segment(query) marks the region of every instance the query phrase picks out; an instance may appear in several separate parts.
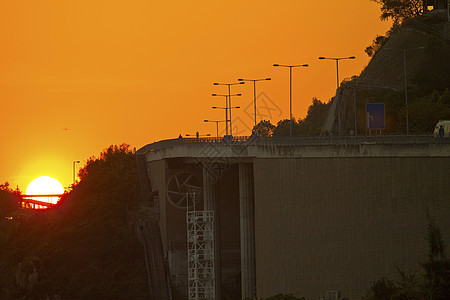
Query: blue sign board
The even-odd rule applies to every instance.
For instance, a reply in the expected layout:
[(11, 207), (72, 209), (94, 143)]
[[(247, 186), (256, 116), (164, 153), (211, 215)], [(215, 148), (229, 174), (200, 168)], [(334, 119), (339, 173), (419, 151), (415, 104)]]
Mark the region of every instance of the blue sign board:
[(371, 104), (366, 104), (366, 117), (367, 129), (385, 129), (385, 107), (384, 103), (369, 103)]

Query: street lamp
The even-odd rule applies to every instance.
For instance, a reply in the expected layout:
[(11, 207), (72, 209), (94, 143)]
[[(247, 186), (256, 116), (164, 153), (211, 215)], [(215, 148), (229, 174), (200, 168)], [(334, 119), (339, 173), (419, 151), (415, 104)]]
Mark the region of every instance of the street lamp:
[[(241, 81), (242, 82), (228, 83), (218, 83), (216, 82), (212, 84), (215, 85), (223, 85), (228, 86), (228, 102), (227, 107), (230, 107), (230, 113), (229, 117), (230, 127), (230, 134), (232, 137), (232, 125), (231, 108), (231, 96), (235, 96), (235, 95), (231, 95), (231, 87), (232, 85), (245, 84), (245, 82)], [(240, 94), (235, 94), (238, 96), (242, 95)], [(228, 136), (228, 132), (227, 130), (227, 134)]]
[(290, 72), (290, 121), (289, 126), (290, 132), (290, 136), (292, 136), (292, 96), (292, 68), (299, 67), (306, 67), (310, 66), (308, 64), (298, 65), (289, 65), (273, 64), (274, 67), (288, 67)]
[(73, 182), (75, 185), (75, 164), (80, 163), (80, 161), (78, 160), (74, 161), (73, 162)]
[(226, 122), (226, 120), (204, 120), (204, 122), (209, 122), (213, 123), (212, 122), (216, 123), (216, 135), (217, 139), (219, 137), (218, 124), (221, 122)]
[(422, 50), (426, 48), (424, 47), (418, 47), (416, 48), (402, 49), (398, 49), (386, 48), (383, 50), (390, 51), (402, 51), (403, 53), (404, 73), (404, 81), (405, 99), (406, 119), (406, 127), (407, 135), (409, 135), (409, 122), (408, 105), (408, 101), (407, 84), (407, 80), (406, 61), (406, 52), (409, 51), (418, 50)]
[[(230, 123), (230, 128), (231, 126), (231, 108), (229, 108), (228, 97), (231, 96), (241, 96), (241, 94), (226, 95), (222, 94), (212, 94), (212, 96), (220, 96), (225, 97), (226, 102), (226, 106), (223, 108), (221, 109), (225, 109), (225, 113), (226, 127), (226, 135), (228, 135), (228, 120)], [(230, 121), (228, 118), (228, 109), (230, 109)], [(238, 107), (233, 107), (236, 108), (240, 108)], [(231, 101), (230, 104), (231, 106)], [(213, 108), (215, 108), (214, 106)]]
[[(357, 57), (353, 56), (351, 56), (347, 57), (334, 58), (326, 57), (320, 57), (317, 59), (322, 60), (334, 60), (336, 61), (336, 65), (337, 83), (337, 89), (338, 89), (340, 85), (339, 78), (339, 61), (342, 60), (350, 59), (354, 59)], [(341, 130), (340, 113), (339, 97), (337, 97), (338, 115), (338, 132), (339, 136), (341, 134)]]
[(226, 105), (225, 110), (225, 114), (226, 130), (226, 135), (228, 135), (228, 95), (218, 94), (212, 94), (212, 96), (220, 96), (225, 97), (225, 103)]
[[(224, 109), (226, 113), (229, 109), (230, 113), (230, 117), (231, 115), (231, 110), (234, 109), (239, 109), (240, 107), (241, 106), (225, 107), (218, 107), (214, 106), (211, 108), (216, 109)], [(227, 122), (226, 121), (228, 121), (230, 122), (230, 130), (231, 128), (231, 119), (229, 120), (224, 121), (226, 122), (227, 125), (229, 123)], [(236, 94), (239, 95), (241, 94)], [(226, 135), (228, 135), (227, 133)]]
[(255, 127), (256, 129), (257, 121), (257, 114), (256, 97), (256, 82), (258, 81), (271, 80), (271, 78), (266, 78), (262, 79), (238, 79), (238, 81), (249, 81), (253, 82), (254, 101), (254, 119)]

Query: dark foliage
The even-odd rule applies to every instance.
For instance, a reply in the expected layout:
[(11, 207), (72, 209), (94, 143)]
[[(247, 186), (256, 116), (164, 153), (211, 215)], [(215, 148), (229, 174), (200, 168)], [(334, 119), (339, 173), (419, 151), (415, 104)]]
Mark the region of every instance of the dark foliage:
[(110, 146), (97, 158), (91, 158), (80, 172), (80, 182), (74, 186), (72, 191), (65, 195), (56, 207), (43, 211), (31, 211), (29, 215), (15, 221), (17, 225), (11, 231), (10, 238), (0, 251), (0, 299), (41, 299), (59, 297), (66, 299), (143, 299), (148, 297), (143, 249), (138, 240), (133, 226), (134, 218), (131, 211), (136, 211), (138, 198), (137, 189), (138, 182), (134, 156), (128, 145)]
[[(304, 119), (299, 119), (298, 121), (294, 119), (292, 121), (292, 136), (310, 136), (319, 135), (321, 131), (328, 109), (330, 103), (325, 103), (321, 101), (316, 98), (313, 98), (312, 103), (308, 108), (307, 115)], [(290, 120), (286, 119), (278, 121), (277, 126), (273, 129), (273, 137), (278, 137), (289, 136), (290, 132)]]
[(271, 137), (275, 128), (275, 126), (271, 124), (271, 122), (267, 120), (261, 120), (253, 129), (253, 134), (257, 135), (259, 137)]
[(11, 189), (8, 182), (3, 183), (5, 184), (0, 184), (0, 216), (3, 220), (6, 217), (10, 217), (11, 215), (16, 213), (19, 211), (20, 207), (20, 192), (17, 190), (15, 191)]
[(413, 17), (422, 14), (423, 10), (423, 0), (370, 0), (381, 5), (381, 13), (380, 20), (393, 20), (393, 27), (398, 26), (402, 21)]
[(365, 51), (366, 53), (369, 57), (373, 57), (381, 48), (384, 45), (388, 38), (387, 36), (377, 35), (377, 37), (373, 40), (371, 45), (367, 47), (366, 47)]
[(421, 276), (414, 274), (407, 274), (399, 269), (400, 280), (396, 282), (383, 278), (375, 282), (371, 287), (368, 294), (367, 300), (416, 300), (428, 299), (439, 300), (450, 299), (450, 260), (447, 259), (445, 252), (445, 246), (441, 235), (440, 230), (433, 220), (429, 217), (428, 226), (428, 231), (427, 240), (429, 249), (428, 254), (428, 260), (420, 265), (426, 273)]

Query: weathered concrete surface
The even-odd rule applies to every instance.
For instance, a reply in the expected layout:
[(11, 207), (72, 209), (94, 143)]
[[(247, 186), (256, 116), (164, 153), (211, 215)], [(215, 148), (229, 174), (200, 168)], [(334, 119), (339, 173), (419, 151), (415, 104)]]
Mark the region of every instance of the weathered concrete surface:
[(281, 291), (316, 299), (329, 290), (341, 291), (341, 296), (358, 299), (365, 294), (372, 282), (384, 276), (395, 280), (398, 276), (396, 267), (408, 271), (420, 271), (420, 263), (426, 260), (427, 249), (426, 236), (428, 214), (434, 218), (441, 228), (445, 240), (450, 243), (450, 158), (418, 157), (388, 158), (308, 158), (286, 159), (257, 159), (254, 164), (255, 184), (256, 271), (258, 297), (265, 297), (276, 294)]
[(415, 156), (437, 157), (450, 156), (450, 143), (414, 143), (388, 144), (372, 142), (369, 138), (368, 142), (353, 144), (351, 140), (346, 144), (308, 144), (304, 145), (300, 144), (279, 144), (263, 143), (233, 144), (220, 143), (212, 144), (204, 143), (182, 144), (175, 147), (155, 149), (146, 153), (147, 161), (153, 161), (174, 158), (194, 158), (199, 159), (224, 158), (228, 159), (239, 158), (245, 159), (262, 158), (323, 157), (417, 157)]
[[(229, 285), (229, 290), (239, 290), (240, 280), (247, 293), (254, 287), (257, 297), (269, 297), (279, 293), (293, 294), (314, 299), (325, 296), (328, 291), (340, 291), (341, 296), (359, 300), (366, 292), (372, 282), (384, 276), (395, 279), (397, 275), (396, 267), (409, 271), (420, 271), (420, 263), (426, 259), (427, 247), (426, 241), (427, 215), (432, 216), (440, 227), (445, 241), (450, 244), (450, 143), (433, 140), (416, 142), (412, 137), (397, 140), (369, 139), (361, 141), (349, 139), (334, 140), (330, 139), (310, 140), (260, 141), (231, 143), (187, 142), (174, 140), (144, 147), (137, 153), (145, 156), (153, 192), (157, 193), (164, 244), (168, 255), (184, 251), (186, 238), (185, 211), (172, 205), (167, 198), (167, 184), (175, 174), (186, 171), (198, 176), (201, 183), (209, 182), (208, 199), (212, 200), (218, 217), (218, 266), (222, 298), (238, 298), (229, 296), (224, 286)], [(244, 183), (239, 180), (239, 164), (247, 164), (253, 167), (255, 255), (240, 252), (242, 240), (247, 240), (252, 224), (240, 225), (243, 211), (238, 205), (249, 202), (245, 193), (238, 193)], [(256, 284), (245, 280), (255, 265)], [(202, 200), (196, 209), (203, 209)], [(239, 280), (235, 277), (240, 273), (244, 276)], [(213, 177), (205, 181), (206, 174)], [(172, 264), (172, 270), (185, 268), (177, 268)]]

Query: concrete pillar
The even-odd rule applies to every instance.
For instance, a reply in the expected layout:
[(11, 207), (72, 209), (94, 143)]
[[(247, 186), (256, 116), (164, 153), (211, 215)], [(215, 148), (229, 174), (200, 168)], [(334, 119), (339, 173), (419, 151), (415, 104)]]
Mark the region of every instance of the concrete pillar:
[(221, 300), (220, 286), (221, 288), (221, 276), (220, 253), (220, 216), (218, 199), (217, 192), (217, 176), (212, 172), (213, 168), (207, 165), (203, 165), (203, 189), (204, 211), (214, 211), (214, 252), (215, 260), (214, 258), (215, 278), (215, 300)]
[(210, 210), (215, 211), (216, 199), (216, 180), (215, 175), (211, 173), (211, 169), (204, 165), (203, 170), (203, 192), (204, 210), (206, 211)]
[(256, 280), (255, 257), (255, 233), (254, 226), (255, 222), (254, 201), (254, 187), (253, 164), (249, 163), (241, 163), (239, 166), (239, 182), (240, 204), (240, 229), (241, 251), (241, 283), (242, 299), (248, 298), (252, 299), (256, 297)]

